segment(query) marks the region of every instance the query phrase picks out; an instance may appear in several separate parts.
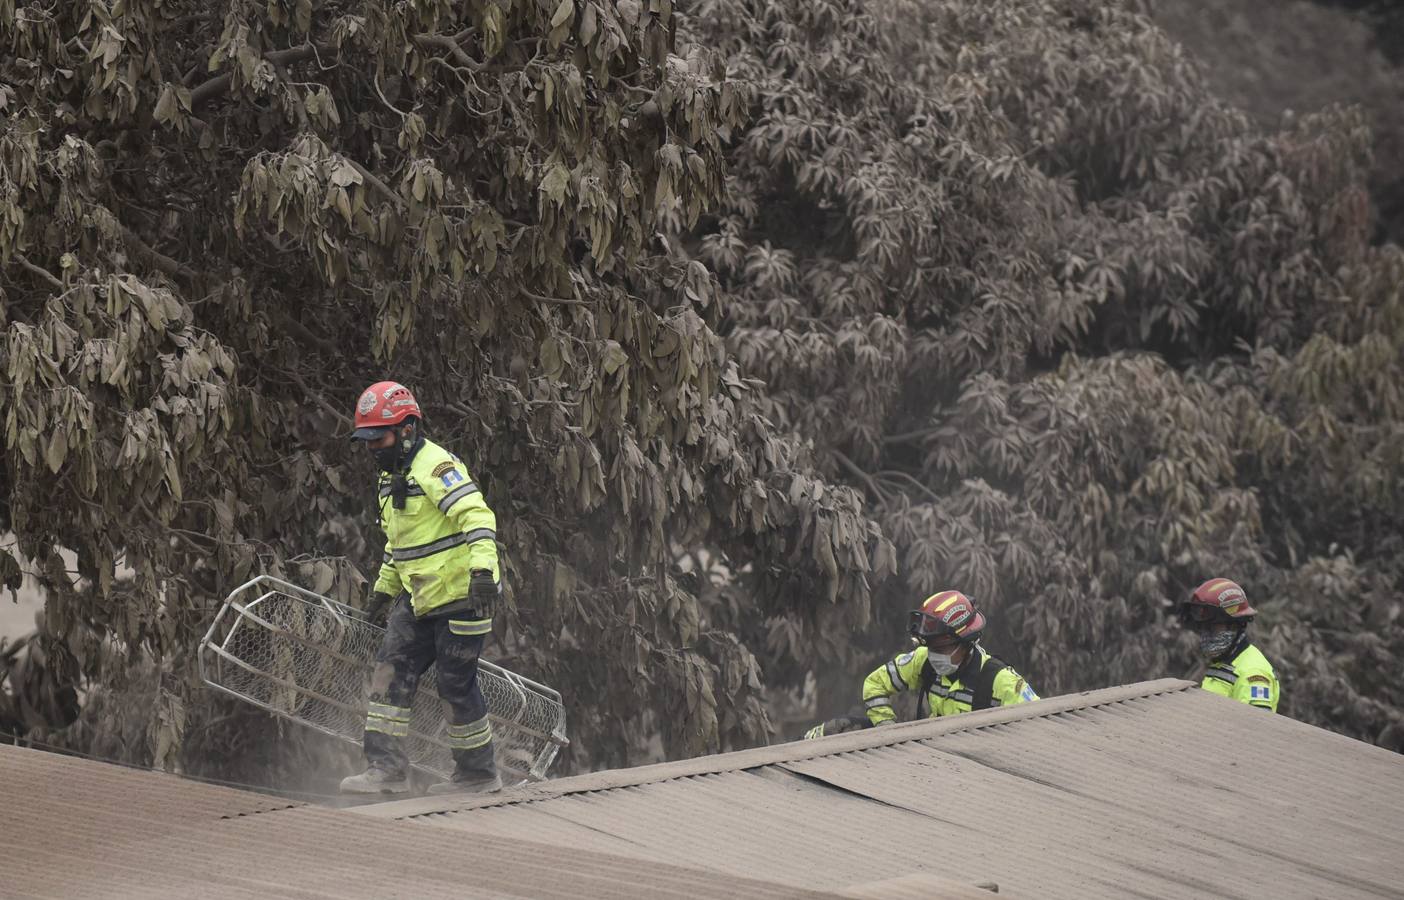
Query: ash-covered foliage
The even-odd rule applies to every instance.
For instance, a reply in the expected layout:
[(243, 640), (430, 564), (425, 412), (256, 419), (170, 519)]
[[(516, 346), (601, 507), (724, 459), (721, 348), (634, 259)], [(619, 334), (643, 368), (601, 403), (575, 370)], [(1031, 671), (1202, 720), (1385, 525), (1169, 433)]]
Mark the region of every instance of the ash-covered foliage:
[(896, 547), (898, 576), (881, 591), (880, 628), (848, 666), (845, 705), (856, 698), (856, 679), (901, 641), (902, 611), (938, 588), (960, 587), (990, 605), (997, 627), (990, 643), (1048, 694), (1190, 672), (1194, 659), (1170, 616), (1171, 606), (1209, 575), (1239, 578), (1262, 613), (1256, 632), (1284, 678), (1288, 714), (1365, 739), (1400, 744), (1400, 714), (1388, 673), (1404, 649), (1400, 614), (1404, 502), (1404, 257), (1397, 246), (1370, 247), (1364, 180), (1370, 138), (1353, 111), (1328, 112), (1269, 135), (1211, 94), (1183, 50), (1136, 13), (1093, 2), (767, 2), (715, 0), (698, 4), (694, 26), (732, 60), (732, 75), (757, 86), (749, 127), (730, 140), (728, 195), (688, 247), (719, 275), (727, 316), (724, 336), (746, 373), (766, 379), (770, 417), (813, 444), (827, 474), (860, 490)]
[(349, 405), (363, 385), (386, 375), (411, 384), (428, 411), (431, 434), (463, 455), (499, 515), (509, 598), (494, 657), (564, 692), (580, 767), (762, 743), (773, 731), (766, 700), (817, 671), (833, 706), (849, 703), (862, 673), (902, 639), (903, 611), (937, 588), (961, 587), (987, 605), (997, 626), (990, 643), (1048, 694), (1187, 672), (1192, 660), (1168, 606), (1211, 573), (1239, 578), (1262, 612), (1258, 633), (1285, 680), (1285, 712), (1366, 739), (1397, 743), (1400, 714), (1382, 677), (1404, 649), (1400, 620), (1403, 315), (1400, 250), (1370, 246), (1362, 177), (1369, 137), (1352, 112), (1331, 112), (1268, 135), (1212, 95), (1185, 54), (1140, 15), (1089, 1), (705, 0), (685, 6), (632, 0), (189, 3), (134, 0), (0, 3), (0, 383), (5, 429), (3, 530), (18, 537), (3, 574), (32, 559), (48, 596), (41, 662), (26, 679), (48, 702), (12, 704), (17, 729), (171, 767), (212, 750), (253, 753), (252, 724), (198, 688), (190, 656), (217, 600), (254, 572), (278, 572), (355, 603), (377, 561), (369, 463), (345, 444)]
[[(564, 691), (580, 764), (621, 763), (656, 734), (673, 756), (762, 741), (769, 730), (754, 649), (705, 621), (696, 588), (676, 564), (678, 549), (706, 542), (740, 568), (755, 614), (800, 621), (814, 598), (825, 598), (843, 631), (865, 626), (872, 552), (885, 544), (853, 491), (833, 486), (808, 500), (814, 477), (800, 447), (763, 418), (763, 387), (744, 379), (710, 324), (717, 314), (709, 272), (668, 255), (660, 231), (672, 218), (688, 225), (722, 194), (722, 130), (740, 125), (747, 86), (729, 78), (714, 53), (678, 50), (671, 4), (625, 2), (193, 3), (121, 2), (0, 3), (0, 256), (3, 266), (4, 521), (43, 576), (48, 669), (98, 685), (120, 683), (125, 660), (149, 656), (161, 667), (147, 744), (130, 751), (172, 766), (209, 702), (192, 675), (191, 652), (219, 598), (256, 571), (280, 572), (355, 603), (379, 556), (372, 525), (373, 471), (346, 443), (349, 406), (366, 383), (388, 375), (412, 385), (428, 412), (430, 432), (465, 456), (500, 518), (509, 600), (496, 658)], [(77, 573), (66, 572), (58, 548), (77, 552)], [(23, 727), (62, 725), (31, 715)]]

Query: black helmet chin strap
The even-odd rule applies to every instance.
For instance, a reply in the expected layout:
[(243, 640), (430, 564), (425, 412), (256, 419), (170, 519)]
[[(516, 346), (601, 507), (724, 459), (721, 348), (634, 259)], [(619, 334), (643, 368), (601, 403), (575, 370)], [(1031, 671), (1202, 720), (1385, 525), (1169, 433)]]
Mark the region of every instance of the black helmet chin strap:
[(1241, 622), (1236, 624), (1237, 633), (1233, 643), (1221, 658), (1228, 659), (1233, 659), (1246, 648), (1249, 642), (1247, 635), (1248, 627), (1248, 622)]
[(399, 451), (392, 474), (391, 493), (393, 507), (398, 510), (405, 509), (408, 490), (407, 474), (410, 460), (425, 441), (417, 421), (413, 425), (413, 438), (407, 442), (399, 435), (395, 436)]

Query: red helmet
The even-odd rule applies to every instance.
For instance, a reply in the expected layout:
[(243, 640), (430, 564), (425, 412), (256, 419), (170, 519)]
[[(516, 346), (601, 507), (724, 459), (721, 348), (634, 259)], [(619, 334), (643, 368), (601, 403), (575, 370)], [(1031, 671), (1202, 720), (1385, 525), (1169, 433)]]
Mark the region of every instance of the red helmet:
[(909, 633), (921, 642), (944, 635), (953, 635), (961, 642), (966, 643), (976, 641), (986, 625), (985, 617), (976, 608), (973, 601), (959, 591), (947, 590), (935, 594), (925, 600), (920, 609), (911, 611), (909, 621)]
[(353, 440), (368, 440), (378, 437), (386, 428), (399, 424), (409, 417), (423, 418), (420, 408), (410, 390), (397, 382), (383, 381), (372, 385), (361, 394), (355, 409)]
[(1242, 587), (1230, 579), (1216, 578), (1202, 583), (1192, 594), (1190, 598), (1181, 604), (1180, 617), (1191, 625), (1205, 625), (1217, 621), (1245, 623), (1256, 615), (1256, 610), (1249, 604)]

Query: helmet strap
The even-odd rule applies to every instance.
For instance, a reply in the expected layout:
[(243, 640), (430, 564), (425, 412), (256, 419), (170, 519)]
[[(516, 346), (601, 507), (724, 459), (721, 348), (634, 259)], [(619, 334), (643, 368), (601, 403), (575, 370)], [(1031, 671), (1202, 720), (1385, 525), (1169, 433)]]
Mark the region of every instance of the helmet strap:
[(1247, 637), (1248, 623), (1244, 622), (1236, 625), (1237, 632), (1233, 643), (1225, 655), (1230, 658), (1235, 657), (1245, 649), (1249, 642)]
[(410, 460), (425, 440), (416, 421), (408, 425), (409, 436), (406, 440), (403, 428), (396, 432), (395, 438), (398, 451), (392, 475), (391, 494), (393, 507), (398, 510), (405, 509), (408, 490), (407, 472)]
[(978, 641), (973, 640), (969, 641), (962, 641), (959, 646), (965, 648), (965, 655), (958, 665), (956, 676), (958, 678), (969, 671), (972, 661), (978, 661), (979, 657), (979, 652)]

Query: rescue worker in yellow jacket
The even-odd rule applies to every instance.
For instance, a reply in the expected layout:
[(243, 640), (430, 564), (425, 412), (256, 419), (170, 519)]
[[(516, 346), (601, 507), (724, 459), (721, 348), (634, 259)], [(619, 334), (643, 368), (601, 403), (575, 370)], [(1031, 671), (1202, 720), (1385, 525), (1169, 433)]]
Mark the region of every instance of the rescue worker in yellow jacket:
[(1280, 686), (1272, 665), (1248, 638), (1248, 626), (1256, 614), (1240, 585), (1228, 579), (1214, 578), (1202, 583), (1180, 607), (1180, 616), (1183, 623), (1198, 635), (1200, 652), (1209, 662), (1201, 688), (1274, 713), (1280, 700)]
[(926, 598), (920, 609), (910, 612), (909, 631), (917, 646), (910, 651), (900, 654), (868, 675), (863, 684), (864, 715), (834, 718), (808, 731), (806, 739), (889, 723), (897, 720), (893, 705), (897, 693), (910, 690), (918, 692), (919, 716), (936, 717), (989, 708), (1019, 704), (1040, 699), (1033, 689), (1015, 670), (989, 654), (978, 642), (987, 622), (970, 598), (958, 591), (945, 590)]
[(495, 516), (460, 459), (424, 436), (421, 410), (409, 389), (395, 382), (380, 382), (367, 389), (357, 401), (353, 440), (364, 442), (379, 466), (379, 521), (387, 539), (369, 610), (372, 621), (389, 606), (386, 629), (373, 672), (364, 736), (367, 771), (342, 780), (343, 793), (403, 793), (410, 789), (407, 757), (401, 743), (409, 731), (411, 707), (420, 676), (436, 663), (439, 693), (446, 707), (455, 771), (450, 781), (430, 786), (430, 793), (495, 791), (501, 788), (486, 703), (478, 679), (478, 662), (501, 591)]

